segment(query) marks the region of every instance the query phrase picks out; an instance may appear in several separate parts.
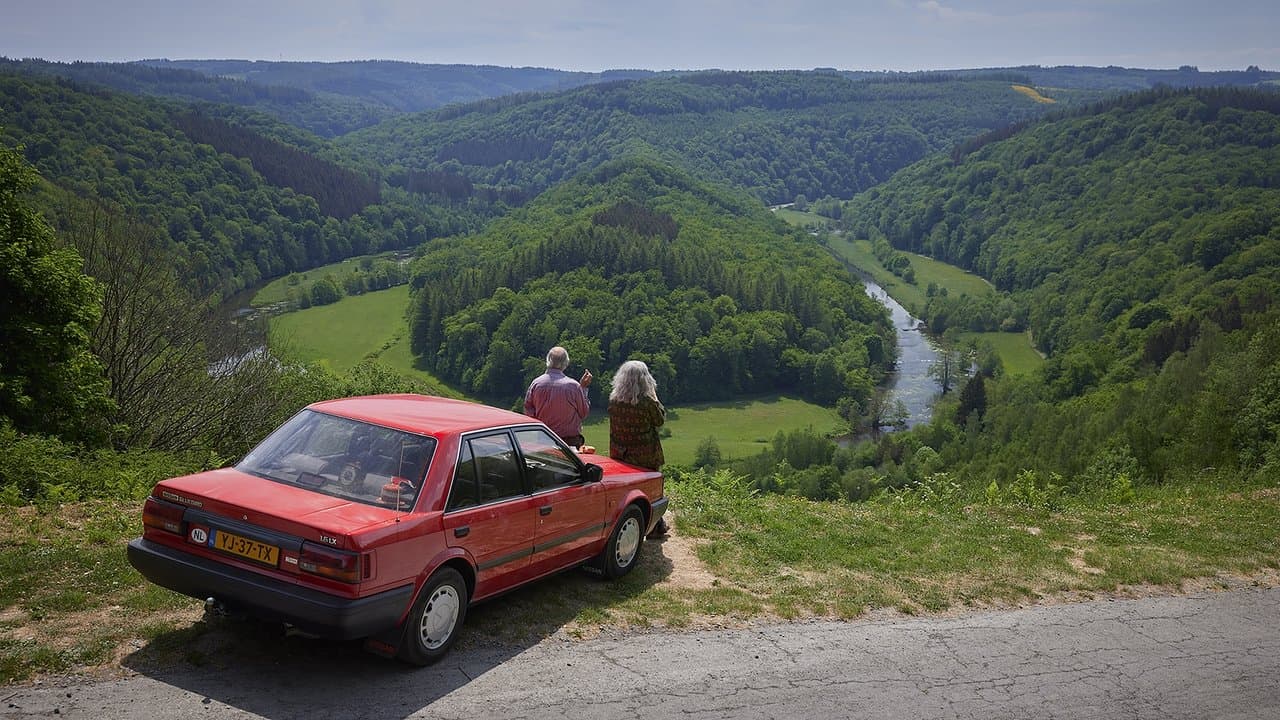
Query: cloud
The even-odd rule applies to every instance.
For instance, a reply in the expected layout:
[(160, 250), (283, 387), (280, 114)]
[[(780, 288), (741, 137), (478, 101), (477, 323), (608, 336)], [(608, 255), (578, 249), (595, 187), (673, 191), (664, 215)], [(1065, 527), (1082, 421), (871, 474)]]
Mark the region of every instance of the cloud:
[(994, 17), (986, 13), (959, 10), (943, 4), (937, 0), (925, 0), (917, 3), (916, 8), (930, 17), (945, 21), (964, 21), (987, 20)]

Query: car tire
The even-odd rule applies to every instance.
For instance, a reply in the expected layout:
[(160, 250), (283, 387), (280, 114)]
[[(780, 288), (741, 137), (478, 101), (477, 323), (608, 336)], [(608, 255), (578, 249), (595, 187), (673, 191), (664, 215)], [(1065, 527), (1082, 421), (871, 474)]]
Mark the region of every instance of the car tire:
[(633, 504), (625, 509), (616, 524), (602, 552), (594, 564), (598, 566), (605, 576), (611, 579), (619, 578), (631, 571), (636, 564), (644, 538), (645, 521), (643, 513), (640, 508)]
[(451, 567), (445, 567), (436, 571), (423, 586), (418, 599), (405, 621), (403, 635), (397, 655), (401, 660), (416, 665), (424, 666), (435, 662), (447, 654), (464, 622), (468, 603), (467, 585), (461, 574)]

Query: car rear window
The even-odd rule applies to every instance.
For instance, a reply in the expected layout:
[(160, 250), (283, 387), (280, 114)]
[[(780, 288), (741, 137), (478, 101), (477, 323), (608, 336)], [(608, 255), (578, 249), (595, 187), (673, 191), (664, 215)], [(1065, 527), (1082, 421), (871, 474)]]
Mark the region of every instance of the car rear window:
[(236, 466), (238, 470), (275, 481), (368, 504), (407, 508), (413, 505), (435, 449), (436, 439), (305, 409), (271, 434)]

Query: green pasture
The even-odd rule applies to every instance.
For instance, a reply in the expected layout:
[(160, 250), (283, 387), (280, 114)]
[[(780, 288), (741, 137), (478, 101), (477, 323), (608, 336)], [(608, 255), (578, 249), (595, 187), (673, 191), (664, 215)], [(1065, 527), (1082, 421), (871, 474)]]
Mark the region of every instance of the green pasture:
[(914, 315), (924, 306), (927, 300), (926, 291), (930, 283), (945, 289), (952, 295), (966, 294), (977, 297), (994, 292), (994, 288), (984, 279), (955, 266), (914, 253), (907, 253), (916, 275), (916, 284), (909, 284), (885, 269), (873, 253), (868, 240), (852, 240), (840, 235), (832, 235), (828, 241), (828, 246), (837, 256), (868, 275)]
[(270, 344), (274, 347), (287, 347), (290, 355), (303, 360), (316, 361), (336, 372), (348, 371), (368, 356), (376, 355), (388, 341), (407, 332), (406, 312), (410, 287), (403, 285), (384, 290), (346, 297), (337, 303), (304, 309), (275, 317), (270, 320)]
[(403, 376), (423, 382), (436, 389), (437, 394), (453, 397), (461, 396), (433, 374), (419, 367), (410, 350), (406, 312), (409, 299), (409, 286), (403, 285), (384, 290), (346, 297), (336, 303), (288, 313), (270, 318), (270, 344), (276, 348), (284, 348), (289, 356), (308, 362), (316, 362), (338, 373), (346, 372), (365, 359), (373, 359)]
[(975, 340), (981, 343), (989, 343), (995, 350), (1001, 359), (1005, 372), (1010, 375), (1024, 375), (1033, 372), (1043, 363), (1043, 359), (1032, 345), (1027, 334), (1023, 333), (993, 332), (984, 332), (980, 333), (962, 333), (961, 341)]
[[(693, 462), (698, 445), (708, 437), (714, 437), (724, 460), (741, 458), (757, 454), (765, 448), (779, 430), (789, 432), (810, 427), (822, 434), (838, 434), (847, 430), (847, 425), (834, 410), (786, 396), (766, 396), (745, 400), (714, 403), (700, 403), (668, 409), (668, 418), (664, 426), (670, 431), (670, 436), (662, 440), (665, 457), (668, 463), (688, 465)], [(608, 415), (602, 408), (588, 418), (583, 431), (588, 443), (597, 447), (599, 452), (606, 453), (608, 446)]]
[(256, 307), (262, 307), (286, 300), (290, 288), (305, 288), (311, 283), (330, 274), (334, 275), (340, 285), (345, 277), (359, 271), (362, 262), (368, 259), (389, 259), (395, 256), (395, 252), (385, 252), (380, 254), (355, 257), (302, 272), (294, 273), (275, 279), (259, 290), (254, 296), (250, 304)]
[(410, 348), (410, 341), (406, 323), (401, 333), (392, 340), (376, 357), (379, 362), (403, 376), (426, 383), (434, 389), (435, 394), (447, 397), (463, 398), (465, 395), (449, 386), (443, 381), (427, 370), (420, 367)]
[(824, 228), (829, 227), (832, 223), (832, 219), (810, 212), (803, 212), (788, 208), (774, 208), (772, 211), (780, 218), (792, 225), (808, 228)]

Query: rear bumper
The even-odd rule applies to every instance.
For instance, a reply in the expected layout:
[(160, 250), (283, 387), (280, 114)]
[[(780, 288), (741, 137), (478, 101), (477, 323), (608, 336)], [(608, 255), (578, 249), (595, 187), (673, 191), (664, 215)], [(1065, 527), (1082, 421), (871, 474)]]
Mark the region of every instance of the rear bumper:
[(651, 510), (650, 514), (648, 531), (652, 531), (663, 517), (667, 509), (669, 502), (665, 496), (655, 501), (651, 504)]
[(290, 623), (307, 632), (335, 639), (346, 640), (370, 636), (394, 628), (408, 608), (413, 596), (413, 586), (409, 585), (359, 599), (344, 598), (256, 574), (246, 570), (198, 557), (140, 537), (129, 542), (127, 550), (128, 560), (142, 575), (155, 584), (198, 599), (214, 598), (233, 608), (242, 609), (258, 617)]

